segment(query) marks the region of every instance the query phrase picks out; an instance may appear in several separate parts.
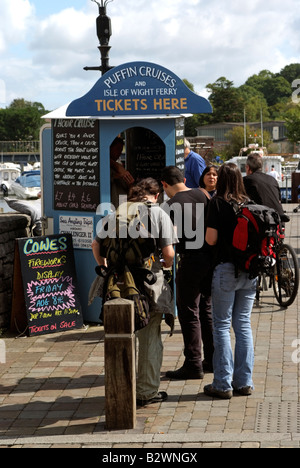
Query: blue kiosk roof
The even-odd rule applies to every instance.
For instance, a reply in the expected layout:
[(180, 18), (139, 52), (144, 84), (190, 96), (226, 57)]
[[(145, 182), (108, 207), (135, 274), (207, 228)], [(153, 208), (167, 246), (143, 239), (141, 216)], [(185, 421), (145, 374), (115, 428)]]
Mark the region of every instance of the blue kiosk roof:
[(169, 70), (159, 65), (146, 62), (131, 62), (112, 69), (99, 79), (89, 92), (84, 96), (44, 117), (51, 118), (66, 118), (83, 117), (105, 119), (118, 118), (170, 118), (182, 115), (212, 113), (212, 108), (208, 100), (192, 92), (179, 77)]

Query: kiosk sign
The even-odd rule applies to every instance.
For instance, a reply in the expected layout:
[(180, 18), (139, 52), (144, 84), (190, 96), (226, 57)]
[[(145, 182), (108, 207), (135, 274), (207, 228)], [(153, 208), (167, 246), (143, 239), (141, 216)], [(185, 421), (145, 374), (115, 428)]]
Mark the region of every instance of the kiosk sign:
[(94, 218), (85, 216), (65, 216), (61, 215), (59, 218), (59, 233), (63, 234), (67, 233), (72, 235), (73, 241), (73, 247), (76, 249), (83, 249), (90, 250), (93, 239), (94, 233)]
[(107, 117), (124, 116), (174, 115), (208, 113), (212, 112), (211, 106), (207, 100), (195, 94), (185, 85), (181, 79), (172, 72), (159, 65), (142, 62), (134, 62), (119, 66), (106, 73), (85, 96), (72, 102), (68, 107), (66, 117), (78, 116)]

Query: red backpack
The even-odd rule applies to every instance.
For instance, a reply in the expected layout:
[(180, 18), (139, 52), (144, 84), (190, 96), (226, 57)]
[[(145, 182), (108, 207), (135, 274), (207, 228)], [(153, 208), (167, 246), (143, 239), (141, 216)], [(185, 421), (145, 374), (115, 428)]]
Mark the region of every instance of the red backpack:
[(249, 272), (250, 279), (255, 278), (269, 268), (274, 266), (276, 258), (275, 247), (277, 243), (279, 234), (278, 233), (281, 222), (279, 214), (273, 209), (250, 202), (250, 203), (239, 205), (236, 204), (232, 205), (236, 215), (236, 226), (234, 231), (232, 244), (234, 263), (238, 270)]

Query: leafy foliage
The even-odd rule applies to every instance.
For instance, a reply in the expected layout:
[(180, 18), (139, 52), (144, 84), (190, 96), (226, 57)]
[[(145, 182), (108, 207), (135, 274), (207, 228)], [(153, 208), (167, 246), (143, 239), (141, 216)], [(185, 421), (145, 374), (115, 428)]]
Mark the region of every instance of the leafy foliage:
[(300, 63), (295, 63), (285, 67), (278, 73), (273, 73), (268, 70), (264, 70), (248, 78), (245, 84), (235, 87), (233, 82), (225, 77), (220, 77), (215, 83), (209, 83), (206, 87), (210, 94), (209, 99), (213, 107), (213, 115), (195, 116), (187, 121), (186, 128), (186, 134), (192, 136), (196, 135), (196, 127), (201, 125), (225, 122), (242, 122), (244, 119), (244, 110), (246, 111), (247, 121), (252, 122), (260, 121), (262, 111), (264, 121), (277, 120), (287, 120), (287, 126), (290, 130), (288, 134), (291, 141), (300, 140), (300, 131), (297, 130), (297, 124), (300, 129), (300, 115), (299, 104), (296, 108), (292, 105), (293, 81), (300, 78)]
[(12, 102), (8, 108), (4, 109), (0, 109), (0, 140), (3, 141), (38, 140), (40, 128), (44, 122), (41, 117), (47, 112), (41, 103), (25, 101), (24, 99), (17, 99)]

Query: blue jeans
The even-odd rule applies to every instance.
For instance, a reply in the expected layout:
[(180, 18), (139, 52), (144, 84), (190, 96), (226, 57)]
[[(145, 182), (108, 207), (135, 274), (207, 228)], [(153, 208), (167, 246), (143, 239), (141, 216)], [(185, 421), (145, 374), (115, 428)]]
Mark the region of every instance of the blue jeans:
[[(240, 271), (237, 279), (234, 264), (227, 263), (218, 265), (214, 272), (212, 287), (213, 319), (214, 329), (214, 378), (213, 387), (220, 391), (227, 391), (232, 390), (232, 386), (236, 389), (240, 389), (244, 387), (254, 387), (253, 382), (254, 353), (253, 338), (251, 324), (251, 315), (256, 293), (256, 284), (257, 280), (249, 280), (249, 274)], [(232, 324), (234, 330), (236, 339), (235, 352), (235, 359), (233, 356), (230, 333)]]

